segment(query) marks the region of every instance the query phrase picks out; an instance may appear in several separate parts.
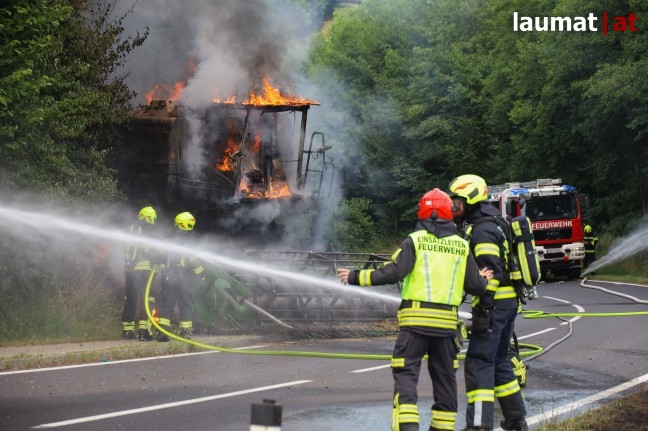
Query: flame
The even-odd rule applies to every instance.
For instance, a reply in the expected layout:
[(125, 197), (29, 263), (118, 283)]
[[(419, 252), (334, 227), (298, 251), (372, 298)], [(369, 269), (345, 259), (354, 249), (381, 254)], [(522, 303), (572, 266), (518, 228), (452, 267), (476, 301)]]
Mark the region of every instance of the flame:
[[(308, 105), (319, 104), (318, 102), (309, 100), (293, 94), (289, 95), (282, 94), (280, 90), (272, 86), (268, 77), (263, 77), (263, 89), (261, 93), (257, 94), (251, 91), (248, 99), (241, 103), (245, 105), (260, 106), (272, 106), (295, 105)], [(237, 100), (236, 96), (231, 96), (226, 99), (217, 98), (213, 99), (213, 103), (235, 104)]]
[(227, 141), (227, 147), (223, 153), (222, 157), (219, 160), (221, 161), (216, 165), (216, 169), (222, 172), (231, 172), (234, 170), (235, 166), (233, 158), (233, 154), (237, 152), (239, 145), (237, 137), (238, 136), (236, 128), (234, 124), (230, 122), (228, 125), (229, 133), (229, 137)]
[(252, 190), (248, 185), (246, 180), (242, 179), (239, 190), (242, 197), (252, 199), (270, 199), (275, 198), (290, 197), (292, 194), (287, 183), (283, 182), (278, 182), (271, 180), (269, 190)]
[(217, 98), (213, 99), (213, 102), (216, 103), (233, 104), (236, 103), (236, 97), (234, 96), (232, 96), (224, 100), (222, 100), (219, 98)]
[(145, 94), (146, 104), (149, 105), (152, 100), (156, 100), (163, 99), (177, 101), (179, 98), (185, 86), (184, 82), (178, 81), (171, 85), (166, 83), (160, 84), (155, 84), (149, 92)]
[(268, 105), (272, 106), (281, 105), (301, 105), (317, 103), (293, 94), (287, 96), (282, 94), (279, 89), (273, 87), (270, 83), (269, 78), (264, 77), (263, 82), (263, 94), (258, 94), (250, 93), (249, 100), (242, 103), (247, 104), (251, 104), (257, 106)]
[(281, 183), (278, 187), (274, 185), (274, 182), (271, 182), (271, 187), (269, 193), (267, 197), (274, 198), (284, 197), (291, 196), (291, 192), (289, 187), (287, 183)]

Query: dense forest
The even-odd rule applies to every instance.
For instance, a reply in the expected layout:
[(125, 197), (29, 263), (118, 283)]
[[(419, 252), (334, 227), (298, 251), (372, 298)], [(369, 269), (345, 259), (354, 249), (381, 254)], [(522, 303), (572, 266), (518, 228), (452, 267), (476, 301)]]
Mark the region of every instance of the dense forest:
[[(384, 233), (412, 221), (417, 197), (433, 186), (445, 187), (450, 179), (467, 172), (483, 176), (490, 184), (546, 178), (560, 178), (592, 197), (591, 223), (605, 231), (619, 235), (633, 226), (647, 211), (648, 160), (647, 127), (648, 43), (644, 21), (647, 3), (633, 0), (581, 1), (474, 0), (458, 2), (451, 0), (365, 0), (360, 7), (338, 10), (328, 31), (320, 33), (313, 44), (308, 69), (311, 76), (327, 84), (349, 106), (356, 123), (340, 141), (348, 143), (347, 151), (355, 156), (352, 166), (347, 166), (347, 198), (357, 198)], [(513, 31), (513, 13), (528, 17), (587, 17), (593, 13), (598, 31)], [(603, 13), (607, 11), (609, 32), (603, 34)], [(627, 18), (635, 16), (634, 29)], [(619, 26), (611, 29), (613, 16)]]
[[(579, 1), (575, 0), (469, 0), (367, 0), (360, 2), (320, 1), (294, 1), (312, 8), (328, 21), (312, 38), (302, 71), (346, 110), (344, 127), (324, 131), (334, 141), (344, 180), (344, 206), (348, 224), (336, 227), (358, 237), (342, 243), (370, 243), (385, 235), (397, 238), (410, 228), (419, 196), (432, 187), (444, 188), (452, 178), (463, 173), (476, 173), (491, 183), (558, 177), (592, 197), (591, 222), (601, 231), (620, 235), (635, 225), (648, 210), (647, 98), (645, 2), (634, 0)], [(148, 29), (124, 38), (121, 16), (115, 17), (109, 2), (43, 0), (35, 1), (13, 0), (0, 7), (0, 30), (2, 41), (0, 63), (0, 184), (4, 190), (24, 190), (88, 204), (122, 199), (109, 156), (121, 147), (115, 128), (129, 116), (133, 92), (125, 82), (124, 60), (145, 45)], [(521, 17), (596, 17), (597, 31), (514, 31), (514, 11)], [(607, 35), (603, 31), (603, 13), (609, 18)]]

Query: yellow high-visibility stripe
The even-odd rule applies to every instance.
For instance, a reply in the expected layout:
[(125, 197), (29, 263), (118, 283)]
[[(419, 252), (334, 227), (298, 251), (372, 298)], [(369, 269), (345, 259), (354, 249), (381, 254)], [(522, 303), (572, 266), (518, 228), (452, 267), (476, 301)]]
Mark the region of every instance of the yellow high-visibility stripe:
[(442, 430), (447, 430), (451, 431), (454, 430), (456, 419), (457, 413), (455, 412), (446, 411), (432, 410), (432, 417), (431, 428)]
[(399, 424), (410, 423), (419, 423), (419, 415), (418, 408), (416, 404), (400, 404), (398, 408), (399, 411), (398, 415), (399, 419), (398, 420)]
[(475, 257), (487, 255), (491, 255), (499, 257), (500, 255), (500, 250), (498, 245), (491, 243), (481, 243), (475, 245), (474, 249), (474, 253)]
[(373, 269), (369, 269), (365, 270), (361, 270), (359, 273), (358, 282), (359, 280), (359, 285), (363, 287), (370, 286), (371, 286), (371, 273), (375, 270)]
[(496, 301), (497, 300), (511, 298), (515, 298), (518, 296), (515, 290), (512, 286), (500, 286), (497, 290), (494, 297)]
[(490, 389), (477, 389), (467, 393), (467, 397), (468, 403), (474, 403), (479, 401), (484, 402), (494, 402), (495, 398), (494, 390)]
[(519, 381), (515, 379), (510, 382), (503, 385), (497, 386), (494, 389), (496, 397), (500, 398), (505, 397), (520, 391)]
[(394, 368), (401, 368), (405, 366), (405, 358), (396, 358), (392, 357), (391, 362), (391, 367)]
[(456, 308), (450, 310), (446, 310), (422, 308), (406, 308), (398, 311), (398, 321), (400, 326), (418, 326), (433, 327), (456, 330), (456, 326), (458, 320)]

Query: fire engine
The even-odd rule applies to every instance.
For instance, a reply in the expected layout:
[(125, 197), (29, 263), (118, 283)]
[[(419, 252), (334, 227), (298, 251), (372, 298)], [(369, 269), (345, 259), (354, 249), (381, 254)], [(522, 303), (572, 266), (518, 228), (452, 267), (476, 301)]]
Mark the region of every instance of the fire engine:
[(588, 196), (579, 194), (576, 187), (563, 184), (561, 179), (538, 179), (530, 182), (513, 182), (489, 187), (490, 200), (502, 213), (503, 217), (527, 216), (531, 221), (543, 279), (549, 271), (554, 276), (565, 276), (569, 279), (579, 278), (585, 254), (583, 239), (583, 212), (589, 209)]

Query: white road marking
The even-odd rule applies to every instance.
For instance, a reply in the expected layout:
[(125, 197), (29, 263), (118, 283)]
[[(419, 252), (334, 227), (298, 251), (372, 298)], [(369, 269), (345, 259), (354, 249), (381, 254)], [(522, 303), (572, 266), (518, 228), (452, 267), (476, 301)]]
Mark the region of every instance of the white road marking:
[(299, 380), (280, 384), (255, 388), (233, 392), (211, 396), (170, 403), (163, 404), (140, 408), (109, 413), (98, 415), (39, 425), (32, 427), (32, 429), (37, 429), (54, 428), (82, 423), (92, 422), (105, 419), (118, 417), (152, 411), (187, 405), (231, 397), (274, 389), (290, 386), (298, 385), (312, 382), (312, 380)]
[(547, 328), (547, 329), (533, 333), (522, 336), (517, 337), (518, 339), (519, 340), (520, 340), (538, 335), (552, 331), (556, 329), (557, 328)]
[(571, 303), (570, 301), (558, 298), (547, 296), (542, 296), (545, 298), (551, 299), (560, 302), (567, 303)]
[[(558, 298), (547, 296), (543, 296), (546, 298), (572, 305), (580, 313), (585, 312), (585, 309), (581, 306), (577, 304), (574, 304), (569, 301)], [(575, 316), (565, 322), (563, 322), (559, 325), (567, 325), (581, 319), (581, 316)]]
[(530, 425), (537, 424), (542, 422), (569, 412), (573, 410), (581, 408), (589, 404), (608, 398), (621, 392), (634, 387), (648, 381), (648, 374), (644, 375), (636, 378), (611, 388), (584, 398), (580, 400), (556, 408), (551, 412), (539, 414), (526, 419), (529, 426)]
[(350, 372), (352, 373), (362, 373), (377, 370), (391, 367), (391, 364), (385, 364), (387, 365), (383, 365), (369, 368), (354, 370)]

